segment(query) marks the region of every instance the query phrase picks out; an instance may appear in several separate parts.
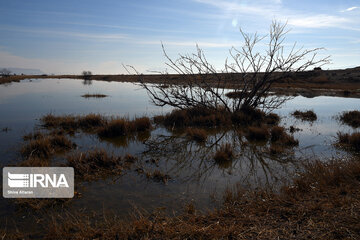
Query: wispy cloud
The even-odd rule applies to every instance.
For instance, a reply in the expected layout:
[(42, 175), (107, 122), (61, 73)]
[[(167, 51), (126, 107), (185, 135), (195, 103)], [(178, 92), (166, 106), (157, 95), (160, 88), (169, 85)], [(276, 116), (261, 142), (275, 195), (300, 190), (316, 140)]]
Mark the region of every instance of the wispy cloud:
[[(280, 4), (267, 4), (262, 1), (252, 1), (251, 4), (245, 4), (241, 2), (231, 2), (227, 0), (192, 0), (199, 3), (206, 4), (217, 8), (227, 13), (231, 13), (234, 15), (242, 14), (253, 15), (258, 16), (267, 20), (272, 19), (276, 19), (289, 22), (287, 24), (294, 26), (304, 28), (330, 28), (330, 27), (347, 29), (348, 24), (352, 22), (352, 20), (346, 17), (328, 14), (313, 14), (300, 12), (295, 10), (289, 9), (283, 7), (280, 0), (274, 0), (271, 2), (277, 2)], [(356, 9), (359, 7), (353, 7), (346, 10), (351, 11)]]
[(49, 37), (56, 35), (54, 36), (76, 37), (77, 38), (95, 39), (100, 40), (118, 40), (127, 39), (129, 36), (126, 34), (115, 34), (93, 33), (84, 33), (76, 32), (64, 31), (60, 31), (44, 29), (35, 29), (19, 28), (15, 26), (8, 26), (0, 25), (0, 30), (11, 31), (26, 33), (41, 34), (47, 35)]
[(355, 7), (351, 7), (346, 9), (340, 12), (347, 12), (355, 10), (360, 8), (360, 7), (354, 6)]

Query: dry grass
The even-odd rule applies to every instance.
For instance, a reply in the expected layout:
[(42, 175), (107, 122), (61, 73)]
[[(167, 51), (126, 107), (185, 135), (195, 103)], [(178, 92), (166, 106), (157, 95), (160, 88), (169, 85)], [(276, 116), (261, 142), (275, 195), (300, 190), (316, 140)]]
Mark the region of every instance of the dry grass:
[(49, 128), (58, 128), (63, 129), (67, 131), (75, 131), (79, 129), (86, 131), (94, 132), (98, 133), (102, 137), (115, 137), (122, 136), (136, 132), (146, 131), (151, 129), (151, 123), (149, 118), (147, 117), (136, 118), (132, 120), (125, 118), (106, 118), (98, 114), (90, 114), (82, 116), (67, 115), (61, 116), (56, 116), (49, 114), (41, 118), (44, 127)]
[(346, 112), (343, 112), (341, 116), (340, 117), (341, 122), (350, 126), (354, 128), (356, 128), (360, 127), (360, 111), (350, 111)]
[(337, 134), (338, 140), (338, 144), (347, 148), (349, 148), (356, 151), (360, 151), (360, 132), (356, 132), (351, 134), (345, 133), (346, 134), (338, 132)]
[(272, 127), (270, 132), (271, 136), (271, 141), (274, 145), (276, 142), (276, 144), (284, 146), (297, 146), (299, 143), (299, 141), (295, 139), (294, 138), (292, 135), (287, 134), (284, 127), (277, 126), (273, 126), (275, 127)]
[(170, 178), (170, 176), (169, 175), (162, 172), (158, 170), (156, 170), (152, 172), (146, 172), (146, 177), (149, 179), (151, 179), (157, 182), (164, 182), (162, 183), (166, 184)]
[(108, 152), (102, 149), (98, 149), (84, 153), (78, 153), (68, 156), (67, 161), (67, 165), (74, 168), (75, 176), (86, 181), (95, 180), (108, 177), (108, 176), (121, 174), (123, 170), (129, 168), (136, 158), (130, 155), (127, 155), (123, 158), (119, 156), (115, 156), (107, 153)]
[(192, 139), (198, 142), (205, 142), (207, 138), (207, 133), (204, 129), (194, 128), (187, 128), (186, 131), (187, 136), (188, 136)]
[(267, 141), (270, 136), (269, 129), (265, 126), (261, 126), (263, 127), (249, 127), (247, 132), (246, 137), (249, 141)]
[(24, 145), (21, 149), (21, 154), (26, 158), (36, 157), (41, 158), (48, 158), (57, 152), (66, 151), (71, 149), (75, 146), (66, 136), (62, 135), (43, 135), (40, 133), (34, 133), (36, 134), (26, 135), (22, 138), (29, 140), (28, 143)]
[[(41, 236), (45, 239), (196, 239), (360, 239), (360, 160), (356, 159), (344, 161), (331, 160), (326, 162), (314, 161), (305, 165), (305, 169), (302, 173), (295, 175), (292, 183), (284, 186), (279, 193), (268, 190), (252, 190), (247, 191), (240, 188), (229, 189), (224, 195), (222, 206), (217, 209), (203, 213), (199, 213), (193, 208), (181, 215), (174, 217), (165, 216), (158, 212), (147, 215), (140, 214), (128, 221), (122, 220), (113, 215), (100, 215), (86, 214), (81, 212), (62, 215), (54, 215), (51, 221), (41, 221), (46, 231)], [(23, 238), (29, 237), (31, 233), (24, 233)], [(8, 238), (12, 235), (8, 233)]]
[(292, 113), (292, 114), (294, 117), (303, 121), (308, 121), (312, 122), (317, 120), (317, 115), (313, 112), (315, 111), (310, 110), (306, 111), (301, 111), (297, 110)]
[(259, 126), (265, 124), (273, 125), (278, 123), (280, 119), (278, 115), (274, 114), (267, 114), (257, 109), (245, 108), (240, 111), (233, 113), (228, 112), (224, 108), (220, 108), (216, 110), (211, 110), (198, 107), (196, 108), (192, 108), (180, 110), (174, 110), (170, 113), (164, 116), (158, 116), (154, 117), (154, 122), (158, 124), (162, 124), (169, 128), (196, 127), (230, 127), (234, 125), (237, 126), (244, 126), (255, 125)]
[(214, 159), (217, 164), (222, 165), (232, 161), (232, 160), (234, 156), (233, 150), (231, 144), (227, 143), (223, 144), (222, 144), (218, 150), (216, 152), (214, 156)]
[(113, 119), (109, 121), (101, 128), (100, 128), (98, 132), (99, 136), (104, 137), (116, 137), (123, 136), (136, 132), (141, 132), (146, 131), (151, 129), (151, 124), (150, 119), (146, 117), (141, 117), (143, 118), (137, 118), (133, 120), (129, 120), (124, 118)]
[(108, 95), (96, 93), (92, 94), (88, 93), (83, 95), (80, 97), (87, 98), (103, 98), (108, 97)]

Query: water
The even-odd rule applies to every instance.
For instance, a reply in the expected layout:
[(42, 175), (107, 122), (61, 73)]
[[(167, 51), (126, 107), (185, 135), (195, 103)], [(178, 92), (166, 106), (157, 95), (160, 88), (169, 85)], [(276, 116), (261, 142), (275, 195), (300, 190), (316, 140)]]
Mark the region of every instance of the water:
[[(202, 210), (211, 208), (218, 203), (209, 196), (219, 197), (226, 188), (240, 182), (244, 187), (264, 187), (280, 183), (302, 165), (299, 159), (317, 156), (325, 160), (332, 156), (348, 154), (332, 146), (337, 132), (351, 132), (355, 129), (340, 124), (335, 117), (343, 111), (359, 109), (360, 99), (333, 97), (317, 97), (309, 99), (299, 96), (289, 101), (280, 109), (276, 111), (282, 119), (281, 125), (288, 127), (292, 126), (302, 129), (293, 135), (299, 140), (299, 146), (285, 156), (273, 158), (266, 151), (266, 146), (259, 144), (244, 144), (244, 138), (233, 131), (213, 131), (205, 144), (199, 144), (188, 139), (182, 134), (173, 134), (160, 127), (156, 128), (149, 134), (140, 138), (126, 138), (111, 140), (100, 139), (95, 135), (77, 133), (70, 139), (78, 144), (78, 150), (85, 151), (95, 148), (104, 148), (111, 152), (123, 155), (127, 153), (136, 155), (139, 159), (135, 166), (119, 177), (96, 181), (79, 183), (82, 197), (74, 199), (67, 205), (68, 209), (84, 208), (97, 211), (114, 210), (125, 217), (132, 209), (139, 208), (151, 211), (159, 207), (164, 207), (170, 211), (180, 212), (185, 204), (192, 202)], [(131, 83), (93, 81), (89, 84), (80, 80), (68, 79), (32, 79), (6, 85), (0, 85), (0, 129), (6, 128), (10, 130), (0, 132), (0, 146), (1, 164), (4, 166), (21, 161), (19, 150), (23, 143), (22, 136), (40, 127), (38, 119), (45, 114), (52, 113), (56, 115), (98, 113), (109, 116), (116, 115), (132, 117), (139, 116), (152, 116), (169, 112), (171, 108), (162, 108), (154, 106), (150, 103), (146, 92), (138, 86)], [(218, 140), (222, 142), (231, 142), (235, 147), (236, 159), (228, 165), (222, 166), (215, 164), (212, 158)], [(13, 200), (1, 198), (0, 207), (1, 223), (10, 217), (24, 221), (24, 214), (18, 212)], [(134, 169), (139, 166), (146, 171), (160, 170), (172, 177), (166, 184), (149, 179), (143, 174), (137, 173)], [(307, 110), (312, 109), (318, 115), (318, 120), (312, 123), (296, 120), (289, 114), (295, 110)], [(109, 95), (108, 97), (99, 99), (85, 99), (80, 96), (87, 93), (99, 93)], [(59, 155), (57, 159), (64, 160), (65, 156)]]

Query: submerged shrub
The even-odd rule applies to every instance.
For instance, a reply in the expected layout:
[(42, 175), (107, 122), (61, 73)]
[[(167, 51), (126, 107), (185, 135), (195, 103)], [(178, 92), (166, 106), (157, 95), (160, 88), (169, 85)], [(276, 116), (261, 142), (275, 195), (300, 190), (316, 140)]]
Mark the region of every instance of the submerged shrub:
[(356, 128), (360, 127), (360, 111), (349, 111), (347, 112), (343, 112), (341, 116), (340, 117), (341, 122), (342, 122), (354, 128)]
[(292, 113), (292, 114), (294, 117), (303, 121), (316, 121), (317, 119), (317, 115), (313, 112), (315, 111), (310, 110), (306, 111), (301, 111), (297, 110)]

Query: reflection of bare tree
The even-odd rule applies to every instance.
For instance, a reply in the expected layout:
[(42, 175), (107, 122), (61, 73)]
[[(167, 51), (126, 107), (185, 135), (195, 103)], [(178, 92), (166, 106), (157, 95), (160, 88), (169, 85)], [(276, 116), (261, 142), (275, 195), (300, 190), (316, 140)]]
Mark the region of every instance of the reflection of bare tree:
[[(270, 184), (282, 179), (288, 171), (296, 167), (293, 154), (289, 154), (271, 155), (268, 149), (269, 144), (250, 143), (245, 141), (234, 131), (227, 131), (223, 132), (219, 132), (209, 137), (207, 142), (202, 144), (197, 143), (182, 135), (158, 135), (154, 137), (146, 142), (147, 149), (143, 154), (145, 158), (157, 159), (160, 166), (164, 172), (185, 182), (195, 181), (203, 184), (210, 179), (222, 182), (223, 181), (240, 181), (246, 184), (262, 183), (266, 184)], [(216, 164), (213, 158), (214, 154), (219, 147), (224, 142), (231, 143), (233, 147), (235, 154), (233, 161), (220, 165)]]
[(83, 85), (92, 85), (92, 80), (88, 79), (85, 79), (82, 81)]

